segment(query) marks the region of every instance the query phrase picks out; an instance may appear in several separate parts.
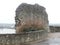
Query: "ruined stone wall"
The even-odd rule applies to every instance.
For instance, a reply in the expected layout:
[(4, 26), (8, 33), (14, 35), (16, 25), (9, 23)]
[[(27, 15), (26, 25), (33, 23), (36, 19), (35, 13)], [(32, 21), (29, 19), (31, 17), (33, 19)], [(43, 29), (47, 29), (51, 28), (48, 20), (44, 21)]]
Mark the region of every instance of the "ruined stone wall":
[(28, 31), (40, 30), (44, 29), (42, 30), (47, 30), (47, 32), (49, 28), (48, 23), (48, 16), (46, 12), (44, 7), (37, 4), (32, 5), (30, 4), (23, 3), (17, 7), (16, 12), (15, 20), (16, 24), (15, 26), (16, 32), (17, 33)]
[(60, 26), (50, 26), (50, 32), (60, 32)]
[(41, 31), (28, 32), (19, 34), (0, 34), (0, 45), (28, 45), (42, 41), (47, 39), (47, 32), (43, 30), (39, 30)]

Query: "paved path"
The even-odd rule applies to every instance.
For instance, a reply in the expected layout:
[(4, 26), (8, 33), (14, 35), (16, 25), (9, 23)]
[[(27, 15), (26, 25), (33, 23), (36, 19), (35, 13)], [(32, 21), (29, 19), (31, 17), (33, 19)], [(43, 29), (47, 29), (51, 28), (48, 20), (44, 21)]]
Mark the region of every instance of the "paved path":
[(50, 33), (47, 40), (40, 42), (33, 44), (31, 45), (60, 45), (60, 33)]

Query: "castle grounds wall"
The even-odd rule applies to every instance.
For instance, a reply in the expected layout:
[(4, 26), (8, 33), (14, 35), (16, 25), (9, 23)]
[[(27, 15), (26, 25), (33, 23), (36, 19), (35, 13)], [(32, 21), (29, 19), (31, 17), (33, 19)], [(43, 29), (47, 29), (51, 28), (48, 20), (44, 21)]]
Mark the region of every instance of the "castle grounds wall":
[(17, 34), (0, 34), (0, 45), (16, 45), (27, 44), (27, 43), (30, 44), (32, 42), (34, 42), (38, 40), (42, 40), (41, 41), (46, 39), (48, 35), (47, 36), (48, 33), (46, 31), (40, 30), (41, 31), (29, 32)]

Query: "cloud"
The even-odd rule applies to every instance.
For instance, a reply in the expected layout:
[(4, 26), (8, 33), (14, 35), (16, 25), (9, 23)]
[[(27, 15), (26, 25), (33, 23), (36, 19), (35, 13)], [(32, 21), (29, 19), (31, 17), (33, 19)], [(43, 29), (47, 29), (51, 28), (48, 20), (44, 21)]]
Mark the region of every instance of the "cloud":
[(0, 0), (0, 13), (1, 11), (0, 16), (0, 23), (15, 23), (14, 20), (15, 15), (15, 11), (18, 6), (19, 5), (24, 2), (25, 3), (27, 3), (32, 4), (37, 3), (45, 7), (49, 17), (49, 23), (56, 23), (56, 24), (60, 23), (60, 8), (59, 3), (60, 5), (60, 0), (31, 0), (33, 1), (29, 0)]

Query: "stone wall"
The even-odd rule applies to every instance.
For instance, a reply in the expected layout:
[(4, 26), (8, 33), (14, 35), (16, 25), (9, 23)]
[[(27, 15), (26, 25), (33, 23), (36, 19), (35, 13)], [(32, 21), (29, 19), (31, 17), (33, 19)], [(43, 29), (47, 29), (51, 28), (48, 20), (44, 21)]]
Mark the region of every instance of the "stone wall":
[(40, 41), (47, 39), (47, 35), (48, 37), (47, 33), (49, 32), (42, 30), (38, 31), (27, 32), (18, 34), (0, 34), (0, 45), (23, 45), (28, 44), (28, 45), (32, 43), (34, 43), (34, 42), (39, 40)]
[(50, 31), (53, 32), (60, 32), (60, 26), (48, 26), (50, 27)]
[(16, 10), (16, 14), (15, 18), (16, 26), (15, 24), (16, 33), (25, 32), (39, 30), (47, 30), (48, 32), (49, 28), (48, 22), (49, 24), (48, 20), (48, 16), (46, 12), (44, 7), (37, 4), (32, 5), (30, 4), (22, 3), (22, 4), (18, 6)]

